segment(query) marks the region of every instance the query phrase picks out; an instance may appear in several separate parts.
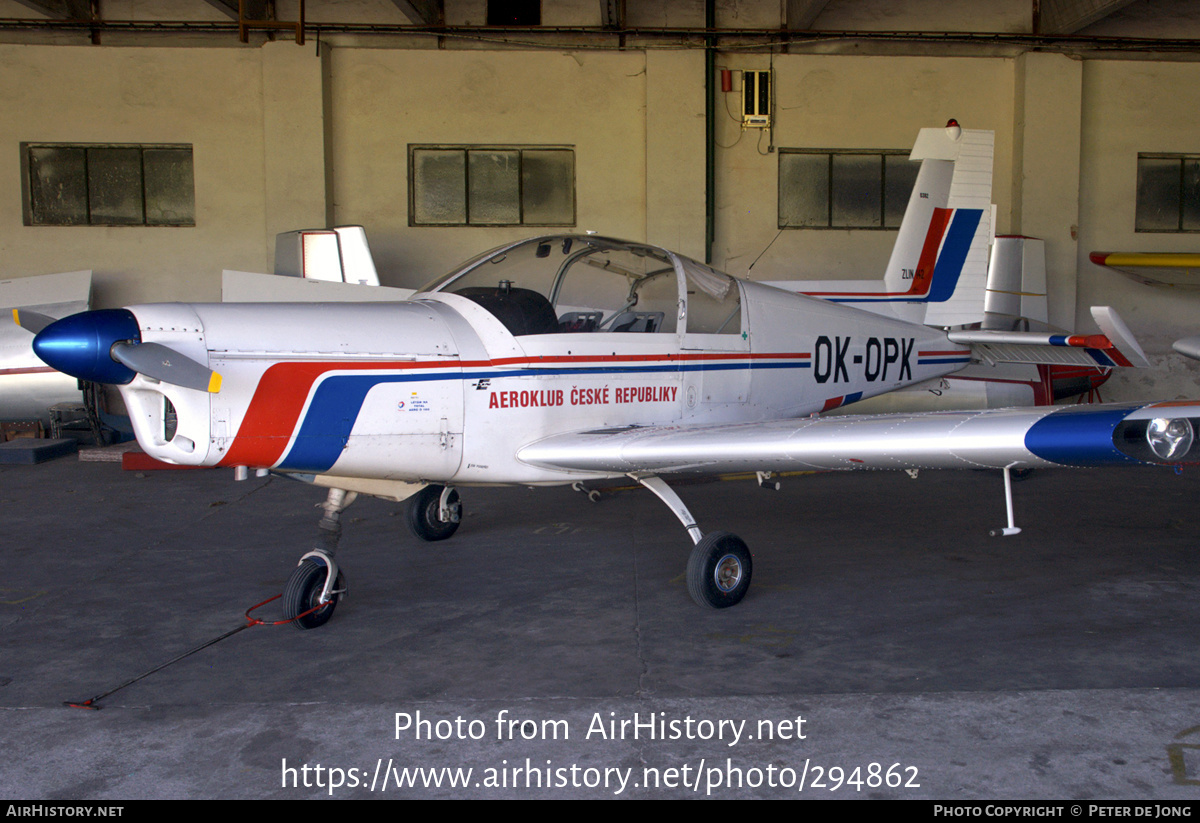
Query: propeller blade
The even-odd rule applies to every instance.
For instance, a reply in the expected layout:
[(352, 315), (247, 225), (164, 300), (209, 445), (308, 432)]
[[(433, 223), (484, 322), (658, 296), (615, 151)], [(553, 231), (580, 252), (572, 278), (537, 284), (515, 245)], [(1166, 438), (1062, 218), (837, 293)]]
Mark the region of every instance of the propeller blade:
[(55, 318), (29, 310), (13, 308), (12, 313), (13, 319), (15, 323), (31, 333), (36, 334), (56, 320)]
[(219, 392), (221, 384), (220, 375), (188, 357), (166, 346), (152, 342), (142, 343), (123, 341), (112, 345), (111, 355), (117, 361), (134, 371), (162, 382), (211, 393)]

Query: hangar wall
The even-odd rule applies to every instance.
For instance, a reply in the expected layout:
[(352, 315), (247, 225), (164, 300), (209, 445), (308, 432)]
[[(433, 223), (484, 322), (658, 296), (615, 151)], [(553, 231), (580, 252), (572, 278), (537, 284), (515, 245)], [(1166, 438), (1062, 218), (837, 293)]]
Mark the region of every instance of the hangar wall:
[[(409, 144), (473, 145), (562, 145), (575, 147), (577, 228), (620, 237), (646, 239), (647, 61), (645, 53), (395, 50), (336, 48), (331, 59), (333, 210), (337, 222), (366, 225), (381, 278), (390, 284), (416, 287), (489, 248), (546, 230), (527, 227), (409, 227), (407, 183)], [(701, 141), (700, 172), (703, 181), (703, 145)]]
[(1088, 260), (1091, 251), (1192, 252), (1200, 251), (1200, 237), (1193, 233), (1150, 233), (1133, 231), (1138, 152), (1196, 154), (1200, 149), (1200, 63), (1115, 60), (1088, 60), (1083, 63), (1082, 128), (1079, 187), (1078, 302), (1081, 324), (1090, 304), (1116, 305), (1158, 369), (1154, 372), (1125, 370), (1116, 374), (1105, 391), (1106, 400), (1145, 397), (1148, 392), (1172, 398), (1200, 395), (1200, 375), (1193, 362), (1170, 351), (1173, 339), (1200, 332), (1200, 291), (1144, 286)]
[[(1002, 217), (996, 232), (1037, 237), (1045, 241), (1048, 292), (1054, 296), (1050, 301), (1050, 323), (1065, 329), (1075, 329), (1076, 278), (1075, 263), (1077, 245), (1081, 87), (1081, 62), (1068, 56), (1033, 52), (1020, 55), (1014, 62), (1012, 190), (1007, 225)], [(1090, 315), (1085, 311), (1085, 318), (1090, 325)]]
[[(1009, 209), (1012, 120), (1013, 60), (1005, 58), (871, 57), (814, 55), (727, 55), (718, 60), (719, 65), (737, 70), (773, 68), (776, 78), (776, 124), (772, 138), (775, 148), (910, 150), (920, 128), (941, 125), (953, 116), (966, 128), (994, 129), (997, 133), (995, 196), (1003, 214)], [(896, 236), (889, 230), (778, 230), (778, 153), (769, 149), (770, 134), (756, 130), (741, 131), (740, 124), (719, 110), (739, 105), (736, 91), (718, 103), (718, 144), (731, 147), (718, 150), (718, 220), (714, 264), (743, 277), (757, 256), (775, 241), (749, 274), (759, 280), (881, 277)]]
[[(289, 43), (272, 43), (258, 49), (113, 49), (67, 46), (0, 45), (0, 136), (8, 161), (0, 164), (0, 231), (0, 276), (7, 278), (92, 268), (96, 305), (109, 307), (133, 302), (219, 300), (221, 269), (270, 270), (276, 232), (325, 223), (325, 170), (321, 62)], [(186, 227), (23, 225), (20, 144), (26, 142), (162, 144), (192, 144), (195, 180), (196, 226)]]
[[(276, 232), (333, 222), (366, 225), (385, 285), (415, 286), (484, 249), (542, 230), (518, 227), (415, 227), (408, 224), (408, 144), (569, 145), (576, 151), (576, 228), (653, 242), (704, 258), (704, 59), (702, 49), (527, 49), (397, 38), (384, 44), (349, 36), (303, 47), (284, 41), (248, 46), (208, 40), (202, 47), (0, 44), (0, 157), (0, 278), (93, 268), (99, 307), (153, 300), (218, 300), (221, 269), (271, 270)], [(1079, 56), (1015, 49), (869, 55), (831, 46), (825, 54), (730, 50), (718, 53), (718, 68), (775, 70), (776, 120), (773, 131), (743, 130), (731, 114), (740, 102), (736, 90), (717, 99), (715, 265), (754, 279), (869, 277), (881, 271), (896, 235), (890, 230), (778, 230), (778, 149), (908, 149), (918, 129), (955, 116), (964, 126), (997, 132), (994, 189), (998, 231), (1046, 239), (1053, 322), (1091, 332), (1089, 304), (1115, 304), (1163, 367), (1162, 374), (1121, 375), (1105, 397), (1200, 394), (1195, 367), (1167, 352), (1172, 338), (1197, 332), (1200, 296), (1141, 286), (1088, 262), (1090, 251), (1197, 251), (1193, 235), (1135, 233), (1132, 225), (1138, 151), (1200, 153), (1200, 63), (1161, 55)], [(188, 143), (195, 149), (195, 227), (23, 226), (19, 147), (25, 141), (89, 143)], [(820, 17), (823, 28), (915, 29), (939, 13), (945, 29), (1020, 31), (1026, 3), (998, 2), (981, 22), (974, 4), (831, 2)], [(701, 4), (630, 5), (634, 25), (696, 25)], [(780, 22), (774, 4), (718, 3), (720, 25), (773, 26)], [(594, 23), (597, 3), (555, 5), (564, 25)], [(448, 22), (475, 22), (485, 3), (448, 3)]]

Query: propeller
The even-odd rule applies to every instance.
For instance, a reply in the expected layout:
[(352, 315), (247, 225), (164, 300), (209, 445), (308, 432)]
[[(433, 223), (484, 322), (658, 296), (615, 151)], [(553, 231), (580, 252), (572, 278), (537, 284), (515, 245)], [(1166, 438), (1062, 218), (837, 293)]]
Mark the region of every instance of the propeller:
[(139, 325), (132, 313), (124, 308), (83, 312), (58, 320), (34, 313), (14, 310), (14, 321), (31, 331), (40, 323), (33, 344), (34, 351), (47, 365), (79, 379), (108, 384), (127, 384), (138, 374), (173, 385), (213, 393), (220, 391), (221, 376), (200, 363), (165, 345), (141, 341)]
[(131, 341), (121, 341), (113, 344), (110, 351), (111, 357), (133, 371), (162, 382), (211, 393), (219, 392), (221, 384), (221, 375), (167, 346), (155, 343), (138, 343)]
[(14, 308), (12, 311), (13, 319), (15, 323), (33, 334), (37, 334), (49, 325), (55, 322), (56, 318), (28, 310)]

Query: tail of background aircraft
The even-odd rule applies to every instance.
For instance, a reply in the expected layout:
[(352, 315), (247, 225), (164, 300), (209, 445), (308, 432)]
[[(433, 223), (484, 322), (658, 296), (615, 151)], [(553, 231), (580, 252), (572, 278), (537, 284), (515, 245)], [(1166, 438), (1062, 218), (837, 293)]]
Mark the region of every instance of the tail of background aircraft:
[[(989, 248), (993, 243), (991, 191), (995, 134), (984, 130), (964, 130), (952, 119), (944, 129), (921, 129), (909, 159), (922, 163), (882, 281), (775, 281), (769, 285), (915, 323), (948, 328), (979, 324), (982, 328), (953, 330), (948, 337), (954, 342), (972, 346), (972, 358), (983, 362), (1098, 367), (1149, 365), (1138, 344), (1113, 308), (1093, 306), (1092, 315), (1103, 334), (1086, 336), (1049, 333), (1043, 323), (1045, 311), (1044, 268), (1028, 267), (1028, 258), (1041, 250), (1026, 247), (1025, 238), (1004, 238), (989, 273)], [(1016, 290), (1019, 299), (1004, 296)]]
[(921, 129), (909, 159), (922, 162), (882, 281), (775, 281), (767, 284), (853, 306), (877, 313), (927, 325), (952, 326), (983, 320), (989, 248), (992, 238), (991, 185), (995, 134), (986, 130), (963, 130), (953, 119), (945, 128)]

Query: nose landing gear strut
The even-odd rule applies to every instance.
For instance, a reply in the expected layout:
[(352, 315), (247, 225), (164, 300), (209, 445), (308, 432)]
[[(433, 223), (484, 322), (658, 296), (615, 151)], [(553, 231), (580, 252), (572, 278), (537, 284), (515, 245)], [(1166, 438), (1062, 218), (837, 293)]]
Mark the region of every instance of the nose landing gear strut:
[(334, 488), (329, 490), (326, 500), (322, 505), (325, 513), (318, 524), (320, 544), (302, 557), (289, 579), (282, 597), (284, 616), (298, 629), (313, 629), (325, 624), (331, 617), (338, 602), (346, 593), (345, 579), (334, 558), (341, 534), (340, 514), (358, 497), (356, 493)]

